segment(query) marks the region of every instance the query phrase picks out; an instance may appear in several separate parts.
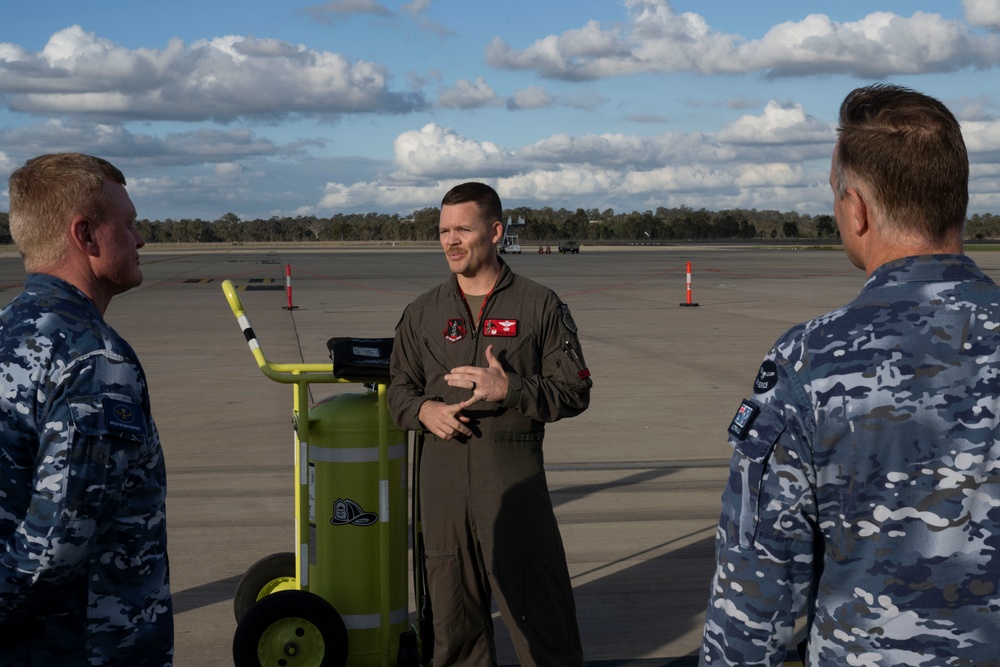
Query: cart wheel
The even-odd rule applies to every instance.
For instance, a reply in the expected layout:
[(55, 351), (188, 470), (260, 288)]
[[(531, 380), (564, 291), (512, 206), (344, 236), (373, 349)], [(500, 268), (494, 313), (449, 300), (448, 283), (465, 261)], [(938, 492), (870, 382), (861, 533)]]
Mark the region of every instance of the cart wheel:
[(294, 584), (296, 577), (296, 569), (295, 556), (294, 552), (284, 552), (270, 555), (261, 559), (252, 565), (244, 574), (239, 581), (234, 598), (234, 610), (237, 624), (241, 623), (248, 610), (264, 597), (272, 593), (283, 584)]
[(347, 631), (342, 619), (330, 603), (315, 594), (295, 589), (271, 593), (252, 607), (238, 626), (233, 641), (233, 658), (236, 667), (344, 667), (347, 661), (348, 649)]

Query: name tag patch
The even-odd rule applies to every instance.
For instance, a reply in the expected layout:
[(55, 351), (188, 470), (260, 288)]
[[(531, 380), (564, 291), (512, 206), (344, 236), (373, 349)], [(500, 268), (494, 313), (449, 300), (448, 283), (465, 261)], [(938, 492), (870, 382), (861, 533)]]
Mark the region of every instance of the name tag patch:
[(743, 439), (746, 435), (760, 411), (758, 406), (745, 399), (741, 403), (741, 404), (728, 429), (729, 432), (738, 439)]
[(108, 429), (122, 432), (146, 435), (145, 423), (142, 412), (138, 407), (132, 403), (104, 397), (103, 403), (105, 418)]
[(485, 319), (483, 325), (483, 336), (509, 337), (513, 337), (517, 335), (517, 320), (503, 319)]

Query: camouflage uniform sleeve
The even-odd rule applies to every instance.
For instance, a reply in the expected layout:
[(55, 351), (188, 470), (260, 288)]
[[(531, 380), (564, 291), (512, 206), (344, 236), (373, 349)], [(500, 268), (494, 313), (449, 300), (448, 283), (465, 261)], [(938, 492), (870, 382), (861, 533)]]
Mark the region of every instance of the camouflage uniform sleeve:
[(6, 547), (0, 566), (0, 626), (35, 607), (44, 607), (47, 600), (59, 595), (67, 581), (80, 573), (90, 556), (94, 542), (111, 519), (121, 499), (130, 449), (141, 435), (113, 425), (122, 419), (108, 417), (107, 410), (135, 410), (142, 422), (141, 398), (136, 394), (138, 368), (114, 353), (103, 350), (81, 357), (65, 367), (52, 382), (45, 385), (46, 396), (38, 415), (39, 445), (34, 467), (30, 505)]
[(701, 665), (781, 665), (793, 635), (796, 617), (806, 606), (813, 589), (814, 538), (816, 531), (815, 477), (812, 466), (809, 434), (813, 432), (811, 406), (793, 370), (796, 364), (780, 354), (777, 346), (766, 358), (755, 381), (753, 398), (743, 400), (729, 428), (728, 442), (734, 448), (716, 540), (717, 567), (713, 578), (701, 653)]

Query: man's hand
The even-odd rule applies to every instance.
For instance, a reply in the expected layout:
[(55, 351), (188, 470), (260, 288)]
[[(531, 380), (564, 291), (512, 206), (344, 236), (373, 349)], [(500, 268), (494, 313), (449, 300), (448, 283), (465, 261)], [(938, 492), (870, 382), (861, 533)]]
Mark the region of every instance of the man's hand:
[(473, 392), (472, 398), (465, 403), (471, 404), (480, 401), (488, 401), (501, 402), (506, 399), (508, 388), (508, 378), (506, 373), (492, 351), (492, 344), (485, 349), (485, 356), (489, 367), (485, 368), (474, 366), (457, 367), (443, 377), (449, 386), (468, 388)]
[(421, 404), (418, 414), (418, 418), (425, 428), (439, 438), (449, 440), (459, 436), (471, 436), (472, 432), (466, 425), (471, 419), (461, 414), (462, 410), (477, 402), (474, 397), (457, 404), (449, 404), (434, 400), (428, 400)]

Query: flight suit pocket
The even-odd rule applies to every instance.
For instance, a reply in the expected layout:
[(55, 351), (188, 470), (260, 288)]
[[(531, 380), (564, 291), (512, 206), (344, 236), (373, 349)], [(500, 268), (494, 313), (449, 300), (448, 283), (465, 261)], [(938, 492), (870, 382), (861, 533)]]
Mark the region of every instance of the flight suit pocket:
[(78, 517), (86, 519), (112, 511), (110, 504), (119, 502), (123, 487), (128, 481), (128, 467), (144, 455), (148, 447), (143, 416), (136, 405), (123, 396), (113, 395), (74, 397), (69, 401), (70, 413), (70, 439), (73, 445), (69, 450), (68, 465), (71, 471), (68, 476), (63, 510), (72, 518)]
[[(426, 354), (440, 370), (446, 373), (450, 371), (456, 364), (448, 360), (448, 357), (441, 348), (439, 343), (425, 336), (423, 339), (423, 343)], [(424, 365), (430, 366), (428, 363)]]
[(434, 625), (441, 630), (457, 628), (464, 621), (465, 615), (463, 592), (465, 588), (462, 578), (462, 569), (457, 550), (425, 552), (427, 573), (427, 581), (434, 617)]
[(82, 435), (107, 442), (111, 449), (122, 449), (128, 453), (130, 460), (134, 460), (145, 454), (148, 444), (145, 417), (139, 407), (126, 396), (106, 394), (96, 397), (90, 396), (70, 400), (70, 415), (74, 429)]
[(760, 521), (760, 510), (765, 500), (763, 490), (771, 454), (779, 437), (786, 426), (781, 415), (765, 405), (749, 400), (744, 400), (729, 429), (728, 442), (735, 450), (730, 464), (729, 493), (733, 499), (738, 499), (738, 505), (731, 504), (727, 507), (738, 534), (739, 547), (750, 548), (754, 543)]

